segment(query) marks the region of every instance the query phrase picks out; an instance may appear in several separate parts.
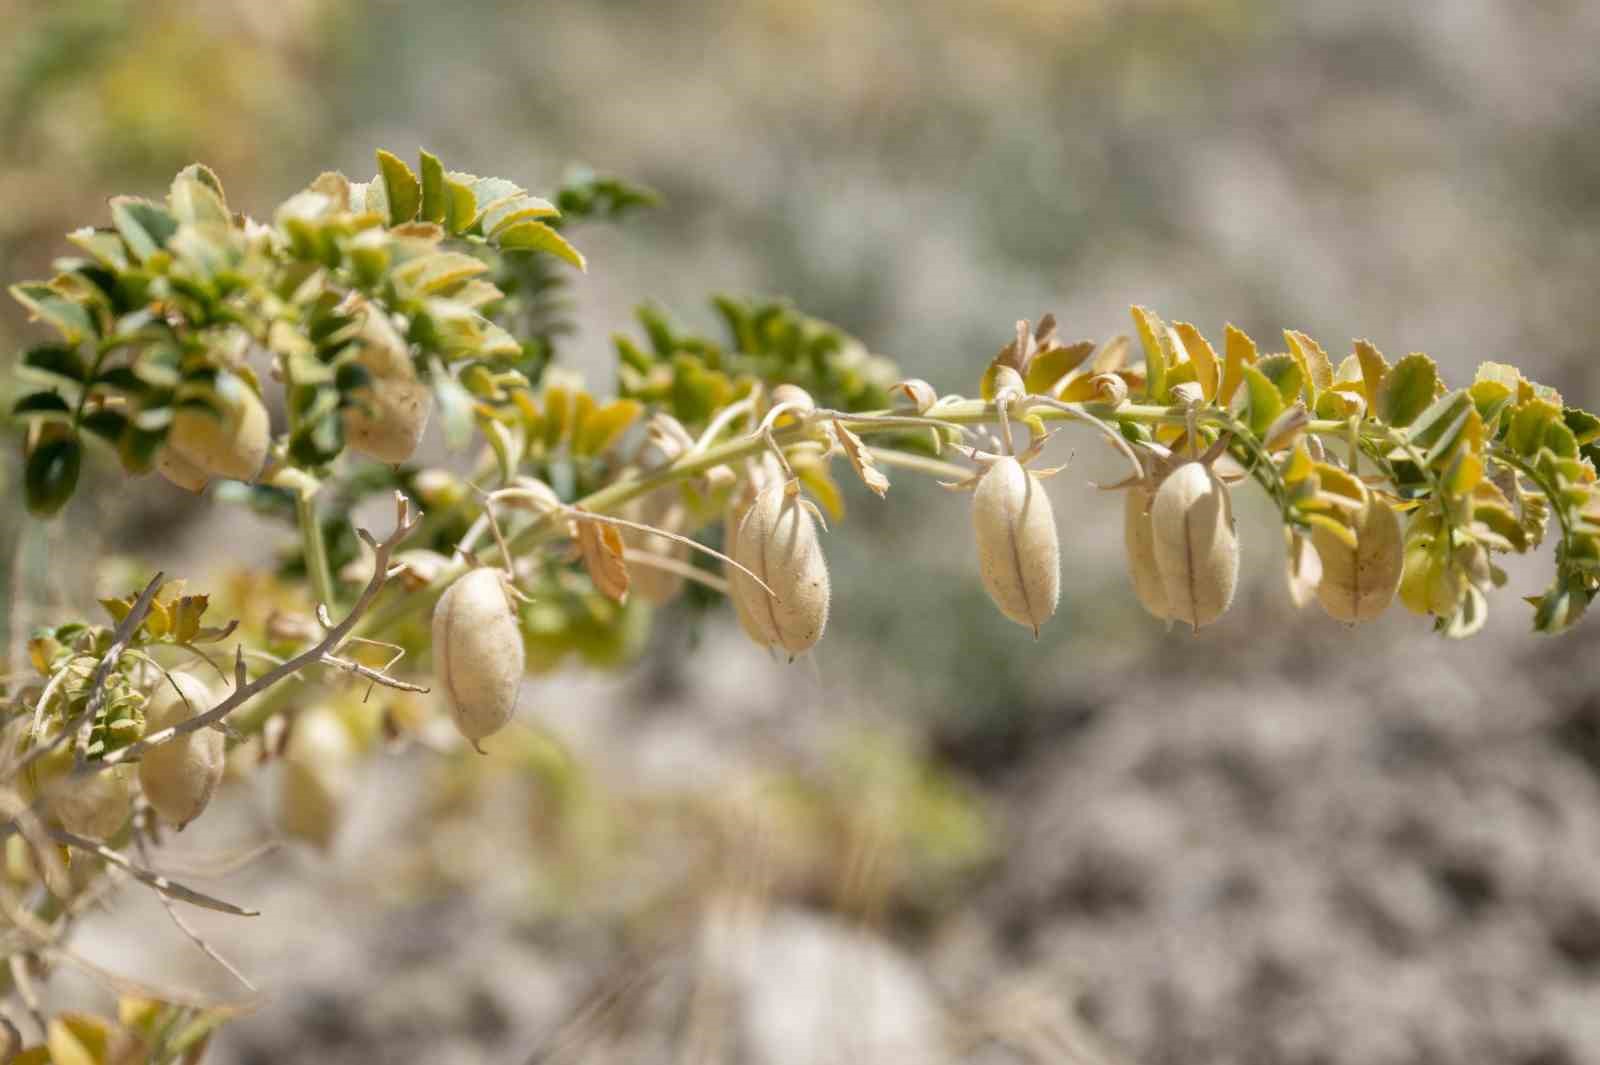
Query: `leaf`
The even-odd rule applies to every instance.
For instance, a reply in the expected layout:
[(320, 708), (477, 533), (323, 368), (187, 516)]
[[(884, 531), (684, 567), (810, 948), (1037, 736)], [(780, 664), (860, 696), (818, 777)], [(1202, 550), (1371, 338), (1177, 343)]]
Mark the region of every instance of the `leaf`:
[(177, 601), (174, 610), (173, 633), (178, 643), (191, 643), (201, 631), (201, 620), (209, 605), (209, 597), (205, 595), (181, 596)]
[(1299, 331), (1285, 330), (1284, 335), (1292, 353), (1308, 374), (1306, 397), (1308, 408), (1315, 408), (1316, 394), (1331, 387), (1333, 380), (1333, 367), (1323, 348), (1313, 339)]
[(88, 1014), (63, 1012), (48, 1023), (46, 1043), (52, 1065), (106, 1065), (110, 1039), (110, 1027), (106, 1021)]
[(502, 248), (508, 250), (542, 251), (555, 255), (581, 271), (586, 271), (586, 262), (582, 254), (553, 229), (541, 222), (528, 220), (520, 222), (501, 231), (494, 240)]
[(1577, 444), (1581, 446), (1589, 444), (1600, 438), (1600, 417), (1575, 407), (1566, 407), (1562, 413), (1566, 425), (1573, 433)]
[(1304, 387), (1304, 371), (1299, 360), (1291, 354), (1275, 354), (1260, 359), (1256, 367), (1277, 389), (1284, 404), (1293, 403), (1301, 394)]
[(168, 204), (172, 213), (179, 221), (199, 226), (210, 225), (232, 228), (232, 218), (221, 192), (221, 185), (213, 172), (199, 164), (193, 164), (176, 175), (169, 189)]
[(1252, 433), (1258, 437), (1262, 437), (1285, 408), (1283, 397), (1274, 382), (1256, 366), (1245, 365), (1240, 369), (1246, 388), (1246, 399), (1244, 413)]
[(1353, 551), (1358, 549), (1358, 539), (1354, 530), (1344, 521), (1330, 514), (1317, 512), (1304, 515), (1307, 522), (1316, 528), (1320, 528), (1331, 534), (1343, 545)]
[(26, 308), (34, 318), (45, 322), (58, 331), (68, 345), (75, 345), (88, 336), (96, 335), (98, 331), (91, 313), (80, 304), (64, 297), (46, 284), (29, 283), (10, 286), (10, 291), (13, 297)]
[(1178, 322), (1173, 325), (1180, 342), (1195, 367), (1195, 378), (1200, 385), (1204, 399), (1209, 403), (1218, 395), (1220, 382), (1218, 360), (1212, 347), (1195, 326), (1186, 322)]
[(379, 149), (376, 154), (388, 208), (389, 225), (398, 225), (416, 219), (421, 206), (422, 189), (417, 177), (403, 161), (387, 151)]
[(444, 224), (446, 229), (453, 234), (460, 235), (470, 229), (477, 220), (480, 214), (479, 203), (470, 184), (462, 181), (455, 175), (447, 174), (445, 178), (445, 191), (446, 205)]
[(872, 456), (866, 449), (861, 438), (836, 418), (833, 423), (836, 435), (849, 462), (866, 487), (881, 498), (885, 496), (889, 487), (889, 480), (876, 466)]
[(485, 235), (493, 238), (502, 230), (522, 221), (556, 217), (561, 214), (556, 207), (547, 201), (537, 197), (521, 194), (495, 202), (484, 209), (482, 217), (482, 228)]
[(1434, 402), (1438, 378), (1435, 364), (1426, 354), (1414, 353), (1406, 356), (1393, 366), (1385, 377), (1377, 401), (1377, 411), (1381, 419), (1396, 427), (1406, 427)]
[(1155, 313), (1141, 306), (1133, 306), (1131, 311), (1141, 343), (1146, 355), (1146, 396), (1153, 402), (1164, 402), (1167, 394), (1167, 374), (1171, 363), (1165, 339), (1166, 333), (1164, 324)]
[(27, 455), (24, 473), (25, 503), (30, 513), (37, 517), (48, 518), (57, 513), (74, 493), (81, 469), (82, 445), (77, 435), (66, 435), (42, 440)]
[(423, 221), (442, 223), (446, 220), (447, 204), (444, 170), (438, 158), (423, 149), (420, 153), (421, 185), (421, 198), (420, 217)]
[(1084, 340), (1069, 345), (1051, 347), (1039, 354), (1031, 363), (1025, 378), (1025, 387), (1028, 394), (1051, 395), (1065, 377), (1080, 366), (1095, 349), (1094, 341)]
[(163, 249), (178, 227), (177, 220), (163, 208), (151, 202), (132, 197), (113, 197), (109, 203), (113, 224), (134, 256), (143, 263)]
[(795, 472), (798, 479), (820, 506), (830, 521), (838, 521), (843, 517), (845, 510), (843, 496), (837, 483), (832, 477), (825, 466), (819, 464), (797, 465)]
[(616, 399), (597, 409), (585, 420), (581, 434), (575, 443), (574, 450), (581, 455), (600, 455), (615, 445), (644, 412), (644, 405), (633, 399)]
[(1363, 384), (1363, 391), (1369, 411), (1376, 411), (1385, 378), (1388, 372), (1387, 362), (1377, 348), (1369, 341), (1362, 339), (1355, 341), (1355, 354), (1360, 367)]
[(1519, 455), (1530, 458), (1536, 455), (1544, 443), (1547, 432), (1562, 418), (1562, 410), (1552, 403), (1541, 399), (1534, 399), (1520, 405), (1514, 412), (1505, 440), (1507, 446)]
[(396, 268), (390, 275), (402, 299), (413, 299), (433, 295), (447, 295), (454, 288), (475, 277), (488, 271), (488, 265), (474, 256), (460, 252), (442, 252), (413, 259)]
[(1232, 399), (1243, 379), (1243, 368), (1257, 363), (1259, 356), (1255, 343), (1249, 336), (1230, 323), (1225, 326), (1225, 342), (1224, 367), (1218, 393), (1220, 401), (1224, 406), (1231, 404)]
[[(581, 558), (589, 575), (597, 590), (608, 597), (619, 602), (624, 601), (629, 587), (629, 577), (624, 558), (624, 543), (617, 527), (583, 519), (580, 515), (577, 522), (578, 544)], [(582, 507), (573, 507), (574, 511), (582, 514)]]

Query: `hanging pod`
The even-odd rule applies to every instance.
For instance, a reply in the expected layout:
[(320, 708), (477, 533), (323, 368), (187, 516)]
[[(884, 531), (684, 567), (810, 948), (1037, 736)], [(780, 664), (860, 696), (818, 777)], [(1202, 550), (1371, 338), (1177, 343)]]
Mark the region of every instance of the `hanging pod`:
[(1171, 619), (1172, 612), (1167, 600), (1164, 583), (1156, 560), (1155, 537), (1151, 508), (1156, 490), (1146, 482), (1132, 484), (1124, 493), (1124, 533), (1129, 572), (1137, 599), (1150, 614), (1161, 620)]
[(444, 592), (433, 610), (432, 638), (436, 677), (458, 730), (474, 746), (506, 725), (514, 713), (525, 666), (525, 651), (516, 615), (502, 575), (493, 569), (475, 569), (460, 577)]
[[(204, 728), (169, 739), (145, 753), (139, 763), (139, 782), (146, 799), (163, 819), (181, 828), (203, 813), (221, 780), (225, 766), (225, 738), (219, 730)], [(164, 677), (153, 694), (146, 712), (146, 736), (184, 722), (209, 710), (216, 702), (208, 684), (188, 673), (175, 671)]]
[(1053, 615), (1059, 602), (1059, 546), (1052, 508), (1039, 477), (1025, 468), (1014, 456), (1002, 456), (991, 462), (978, 481), (973, 498), (973, 515), (982, 581), (992, 600), (1006, 617), (1039, 633), (1039, 626)]
[(385, 463), (396, 464), (409, 460), (418, 448), (427, 426), (433, 401), (431, 389), (417, 377), (408, 346), (381, 308), (368, 304), (361, 330), (357, 335), (361, 348), (354, 361), (368, 372), (370, 383), (352, 393), (353, 404), (343, 411), (345, 440), (351, 449)]
[(1206, 462), (1187, 461), (1176, 467), (1162, 482), (1151, 503), (1150, 512), (1155, 559), (1170, 617), (1188, 623), (1196, 630), (1216, 620), (1231, 604), (1237, 585), (1239, 550), (1229, 490)]
[(170, 481), (191, 491), (201, 491), (211, 476), (253, 482), (264, 465), (271, 442), (270, 421), (264, 403), (241, 377), (225, 371), (219, 373), (207, 396), (208, 407), (182, 406), (175, 410), (168, 435), (157, 460), (157, 470)]
[(793, 657), (816, 645), (827, 624), (831, 591), (829, 573), (809, 505), (800, 498), (797, 482), (773, 478), (756, 495), (739, 524), (731, 557), (757, 575), (773, 591), (771, 595), (740, 570), (730, 572), (731, 591), (740, 607), (740, 622), (756, 642), (766, 647), (779, 646)]
[(109, 840), (128, 819), (134, 791), (130, 766), (114, 766), (82, 778), (63, 777), (55, 785), (51, 806), (62, 826), (68, 832), (97, 841)]

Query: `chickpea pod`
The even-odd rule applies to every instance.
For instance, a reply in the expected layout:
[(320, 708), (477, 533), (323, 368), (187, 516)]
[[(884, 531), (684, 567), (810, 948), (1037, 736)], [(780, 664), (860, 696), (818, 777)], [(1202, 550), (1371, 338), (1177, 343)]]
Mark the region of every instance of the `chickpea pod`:
[(993, 460), (978, 481), (973, 497), (973, 515), (982, 581), (992, 600), (1006, 617), (1037, 632), (1041, 624), (1053, 616), (1059, 601), (1059, 546), (1052, 508), (1038, 475), (1025, 468), (1017, 458), (1007, 455)]
[(436, 677), (459, 732), (480, 751), (480, 741), (505, 727), (515, 712), (518, 693), (525, 666), (525, 650), (516, 614), (502, 575), (494, 569), (474, 569), (455, 581), (440, 598), (433, 612), (432, 637)]
[(773, 591), (771, 596), (746, 574), (735, 569), (730, 575), (731, 591), (741, 605), (740, 620), (757, 644), (780, 647), (794, 657), (816, 645), (826, 627), (831, 591), (829, 574), (809, 505), (799, 497), (798, 482), (774, 479), (758, 492), (740, 522), (731, 557), (759, 577)]
[[(161, 818), (180, 828), (197, 818), (210, 802), (225, 769), (225, 738), (219, 730), (204, 728), (166, 740), (144, 754), (139, 764), (139, 782), (146, 797)], [(211, 708), (215, 701), (210, 687), (189, 673), (172, 672), (153, 693), (146, 715), (146, 735), (183, 723)]]
[(174, 414), (167, 438), (157, 462), (157, 470), (170, 481), (190, 491), (200, 492), (211, 476), (253, 482), (264, 466), (271, 441), (270, 422), (264, 403), (240, 377), (223, 371), (218, 376), (208, 399), (215, 409), (179, 407)]
[(1175, 468), (1163, 481), (1156, 493), (1150, 509), (1156, 562), (1171, 617), (1189, 624), (1196, 630), (1218, 619), (1231, 604), (1237, 585), (1239, 551), (1229, 490), (1206, 462), (1188, 460)]

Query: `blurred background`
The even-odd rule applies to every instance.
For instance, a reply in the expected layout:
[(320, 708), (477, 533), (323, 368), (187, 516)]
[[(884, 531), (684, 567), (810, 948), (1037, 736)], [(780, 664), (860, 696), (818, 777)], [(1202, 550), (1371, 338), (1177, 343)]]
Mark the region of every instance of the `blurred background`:
[[(264, 916), (195, 921), (268, 992), (265, 1006), (224, 1031), (209, 1060), (221, 1062), (1279, 1063), (1600, 1063), (1600, 621), (1536, 640), (1521, 596), (1542, 590), (1548, 558), (1515, 559), (1485, 634), (1450, 644), (1400, 608), (1356, 632), (1289, 604), (1274, 514), (1240, 495), (1245, 578), (1231, 614), (1197, 636), (1166, 630), (1139, 609), (1122, 569), (1120, 500), (1087, 487), (1117, 467), (1092, 437), (1063, 432), (1051, 455), (1073, 468), (1050, 484), (1065, 549), (1062, 610), (1036, 642), (992, 609), (978, 583), (965, 501), (905, 472), (882, 504), (850, 485), (849, 516), (826, 540), (836, 588), (829, 636), (804, 662), (768, 662), (722, 613), (660, 612), (632, 667), (603, 673), (574, 666), (529, 683), (521, 740), (479, 761), (401, 750), (362, 765), (328, 854), (287, 845), (213, 885)], [(1365, 336), (1391, 357), (1425, 349), (1459, 383), (1483, 360), (1509, 360), (1583, 406), (1599, 403), (1600, 6), (1583, 0), (1285, 3), (1256, 0), (927, 0), (910, 6), (821, 0), (428, 2), (8, 0), (0, 56), (0, 272), (9, 281), (46, 274), (68, 228), (103, 221), (110, 194), (160, 195), (179, 166), (200, 159), (220, 173), (234, 207), (262, 215), (325, 168), (366, 179), (379, 146), (548, 189), (578, 163), (653, 186), (663, 204), (623, 225), (575, 231), (592, 269), (572, 289), (579, 327), (562, 360), (608, 387), (614, 333), (649, 299), (687, 327), (712, 331), (709, 293), (787, 297), (945, 390), (968, 394), (1017, 319), (1055, 312), (1068, 339), (1124, 333), (1135, 301), (1218, 336), (1229, 320), (1274, 349), (1282, 327), (1302, 328), (1337, 356)], [(137, 493), (81, 493), (66, 521), (40, 526), (0, 514), (14, 642), (32, 622), (89, 604), (101, 554), (183, 565), (193, 582), (269, 561), (278, 532), (151, 478)], [(74, 943), (106, 966), (217, 995), (231, 989), (142, 893), (128, 893)], [(246, 783), (174, 847), (197, 863), (273, 833), (271, 780)], [(0, 311), (3, 351), (32, 336), (14, 305)], [(63, 1002), (100, 993), (64, 977)]]

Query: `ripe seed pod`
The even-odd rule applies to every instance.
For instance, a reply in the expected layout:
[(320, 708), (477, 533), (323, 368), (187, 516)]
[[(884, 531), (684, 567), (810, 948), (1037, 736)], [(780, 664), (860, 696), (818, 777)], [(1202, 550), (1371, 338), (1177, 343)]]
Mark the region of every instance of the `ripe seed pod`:
[(349, 731), (334, 712), (314, 707), (295, 720), (283, 761), (278, 793), (278, 825), (286, 835), (303, 840), (325, 852), (331, 846), (338, 827), (340, 810), (351, 789), (349, 765), (353, 750)]
[(1054, 614), (1059, 600), (1059, 548), (1052, 508), (1039, 478), (1014, 458), (1007, 455), (992, 462), (979, 481), (974, 493), (973, 512), (982, 581), (992, 600), (1006, 617), (1037, 632), (1040, 625)]
[[(683, 535), (688, 525), (689, 515), (681, 494), (675, 487), (667, 487), (648, 494), (635, 502), (624, 516), (631, 520)], [(682, 592), (686, 580), (681, 575), (642, 563), (629, 566), (629, 591), (657, 606), (667, 605)], [(623, 529), (621, 537), (628, 548), (651, 553), (682, 562), (687, 561), (689, 548), (686, 544), (632, 529)]]
[(176, 409), (157, 469), (168, 479), (192, 491), (199, 491), (210, 476), (253, 482), (265, 462), (270, 442), (270, 420), (262, 400), (241, 378), (226, 372), (219, 374), (208, 400), (216, 410), (181, 407)]
[(1172, 615), (1166, 596), (1164, 584), (1156, 561), (1154, 529), (1150, 509), (1155, 490), (1143, 484), (1134, 484), (1125, 493), (1124, 531), (1129, 570), (1136, 596), (1143, 607), (1157, 619), (1168, 620)]
[(1237, 584), (1239, 550), (1228, 488), (1206, 464), (1191, 460), (1180, 465), (1164, 479), (1151, 504), (1155, 556), (1171, 618), (1189, 623), (1195, 630), (1217, 619), (1230, 606)]
[(491, 569), (474, 569), (455, 581), (440, 598), (433, 613), (432, 634), (435, 672), (458, 730), (474, 747), (507, 724), (515, 711), (520, 683), (525, 667), (525, 651), (517, 618), (500, 573)]
[(1318, 598), (1324, 610), (1335, 619), (1348, 623), (1370, 621), (1380, 616), (1393, 600), (1401, 582), (1403, 558), (1401, 523), (1397, 513), (1380, 499), (1371, 498), (1356, 530), (1357, 545), (1353, 550), (1321, 526), (1312, 531), (1312, 542), (1322, 563), (1322, 577), (1318, 587)]
[(370, 373), (370, 384), (353, 393), (356, 404), (343, 410), (343, 419), (346, 442), (355, 451), (391, 465), (405, 462), (414, 454), (425, 432), (432, 406), (432, 390), (417, 378), (407, 344), (380, 308), (368, 307), (360, 334), (361, 349), (355, 361)]
[[(225, 769), (225, 739), (221, 732), (208, 728), (174, 737), (145, 753), (139, 764), (139, 779), (143, 792), (157, 813), (165, 820), (181, 828), (200, 815), (211, 799)], [(174, 672), (154, 692), (146, 712), (146, 735), (182, 723), (210, 709), (215, 701), (209, 686), (189, 673)]]
[(78, 780), (63, 779), (57, 784), (50, 804), (62, 826), (67, 832), (98, 841), (104, 841), (114, 836), (128, 818), (133, 794), (131, 772), (129, 766), (115, 766)]
[(774, 479), (758, 492), (739, 524), (732, 557), (763, 580), (774, 594), (770, 595), (740, 570), (730, 573), (731, 590), (737, 604), (742, 602), (741, 623), (757, 643), (768, 647), (779, 645), (793, 657), (813, 647), (821, 637), (827, 623), (831, 591), (829, 573), (812, 516), (793, 483)]

